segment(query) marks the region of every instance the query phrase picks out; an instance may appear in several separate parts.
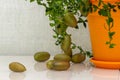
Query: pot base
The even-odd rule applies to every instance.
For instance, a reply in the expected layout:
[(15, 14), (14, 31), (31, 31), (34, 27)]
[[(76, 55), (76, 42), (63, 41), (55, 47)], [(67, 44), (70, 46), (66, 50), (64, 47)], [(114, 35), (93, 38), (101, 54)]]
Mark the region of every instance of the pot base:
[(113, 62), (103, 61), (99, 61), (92, 58), (91, 57), (90, 62), (94, 63), (92, 64), (96, 66), (95, 67), (103, 68), (110, 69), (120, 69), (120, 62)]

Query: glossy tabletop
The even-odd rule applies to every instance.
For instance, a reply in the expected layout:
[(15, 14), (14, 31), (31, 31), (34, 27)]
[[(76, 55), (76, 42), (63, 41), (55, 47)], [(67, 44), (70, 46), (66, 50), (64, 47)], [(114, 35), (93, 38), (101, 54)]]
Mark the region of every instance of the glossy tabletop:
[[(119, 70), (115, 70), (105, 69), (97, 68), (93, 67), (90, 63), (86, 61), (85, 63), (77, 64), (73, 64), (72, 62), (70, 68), (66, 71), (56, 71), (50, 70), (46, 68), (46, 62), (36, 62), (33, 57), (34, 56), (0, 56), (0, 80), (120, 80), (120, 72)], [(12, 62), (19, 62), (23, 64), (24, 64), (27, 69), (27, 71), (20, 73), (10, 71), (8, 65)]]

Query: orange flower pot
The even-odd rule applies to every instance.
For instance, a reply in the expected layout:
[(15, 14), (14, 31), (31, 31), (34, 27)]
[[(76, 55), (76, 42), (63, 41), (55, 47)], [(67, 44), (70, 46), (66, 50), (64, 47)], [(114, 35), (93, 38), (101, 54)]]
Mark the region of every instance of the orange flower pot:
[[(114, 34), (112, 42), (116, 44), (117, 45), (113, 48), (109, 48), (109, 47), (106, 43), (107, 40), (109, 40), (108, 33), (104, 26), (108, 27), (107, 26), (106, 21), (105, 22), (106, 18), (105, 17), (98, 15), (98, 13), (97, 12), (89, 14), (87, 18), (88, 18), (89, 31), (90, 31), (91, 42), (93, 54), (93, 59), (92, 57), (90, 61), (97, 67), (104, 68), (116, 69), (120, 69), (120, 10), (117, 10), (117, 12), (112, 12), (112, 17), (114, 20), (114, 27), (113, 25), (112, 31), (115, 31), (115, 36)], [(119, 1), (120, 3), (120, 0), (102, 0), (106, 2), (113, 3), (117, 1)], [(95, 0), (91, 0), (93, 4), (97, 4), (98, 2)]]

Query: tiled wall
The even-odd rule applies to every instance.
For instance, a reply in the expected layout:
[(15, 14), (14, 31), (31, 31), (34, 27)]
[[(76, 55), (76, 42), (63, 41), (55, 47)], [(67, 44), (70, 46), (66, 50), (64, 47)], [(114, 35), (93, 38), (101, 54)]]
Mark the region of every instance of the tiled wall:
[[(58, 47), (54, 45), (55, 39), (53, 39), (52, 34), (53, 36), (53, 32), (49, 25), (49, 23), (48, 16), (47, 18), (44, 14), (44, 8), (37, 5), (38, 4), (33, 3), (29, 3), (29, 1), (21, 0), (0, 0), (0, 55), (32, 55), (36, 52), (39, 51), (47, 51), (51, 53), (51, 54), (55, 54), (60, 53), (62, 52), (59, 47)], [(92, 50), (91, 49), (89, 35), (88, 29), (84, 29), (82, 26), (81, 29), (78, 30), (74, 29), (69, 29), (68, 32), (72, 34), (72, 38), (75, 43), (82, 45), (84, 49)], [(75, 50), (76, 52), (78, 51), (76, 50)]]

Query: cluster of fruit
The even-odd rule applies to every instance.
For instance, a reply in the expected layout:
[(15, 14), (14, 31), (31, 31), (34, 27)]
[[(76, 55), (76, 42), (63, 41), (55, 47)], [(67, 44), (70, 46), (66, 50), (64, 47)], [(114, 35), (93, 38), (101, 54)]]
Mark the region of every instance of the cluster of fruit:
[(84, 61), (86, 57), (84, 54), (79, 53), (72, 55), (72, 57), (69, 56), (65, 54), (56, 54), (53, 58), (52, 60), (49, 60), (48, 59), (50, 58), (50, 54), (47, 52), (37, 52), (36, 54), (35, 52), (34, 58), (36, 61), (41, 62), (45, 61), (48, 60), (48, 61), (46, 62), (46, 66), (48, 69), (55, 70), (59, 71), (66, 70), (70, 67), (70, 62), (76, 63), (80, 63)]
[[(65, 54), (56, 54), (53, 58), (53, 60), (47, 60), (50, 58), (50, 54), (47, 52), (38, 52), (34, 54), (34, 60), (38, 62), (42, 62), (47, 61), (46, 63), (46, 67), (49, 69), (54, 70), (61, 71), (69, 69), (70, 65), (70, 62), (76, 63), (80, 63), (84, 61), (85, 59), (86, 58), (84, 54), (79, 53), (75, 54), (71, 57)], [(9, 68), (11, 71), (18, 72), (22, 72), (26, 71), (26, 67), (22, 64), (18, 62), (13, 62), (9, 64)]]

